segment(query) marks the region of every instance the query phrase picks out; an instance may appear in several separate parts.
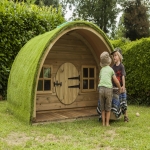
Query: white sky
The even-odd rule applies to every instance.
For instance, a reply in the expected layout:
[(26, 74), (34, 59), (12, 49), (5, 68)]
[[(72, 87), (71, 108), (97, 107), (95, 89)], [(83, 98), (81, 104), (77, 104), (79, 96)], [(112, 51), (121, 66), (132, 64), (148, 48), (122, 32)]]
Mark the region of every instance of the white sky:
[[(65, 15), (65, 19), (68, 21), (70, 17), (71, 19), (73, 11), (74, 10), (70, 10), (69, 8), (69, 4), (67, 7), (67, 11), (66, 9), (67, 13)], [(74, 7), (73, 6), (73, 8), (74, 8)]]
[[(119, 22), (121, 15), (122, 17), (123, 12), (121, 11), (118, 15), (116, 19), (117, 23), (117, 27)], [(118, 3), (117, 6), (118, 8), (122, 8)]]

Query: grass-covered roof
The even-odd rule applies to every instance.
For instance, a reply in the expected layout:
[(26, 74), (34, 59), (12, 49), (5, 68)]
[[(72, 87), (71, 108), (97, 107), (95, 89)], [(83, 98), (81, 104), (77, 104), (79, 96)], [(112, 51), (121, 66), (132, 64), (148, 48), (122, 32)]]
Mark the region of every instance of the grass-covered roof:
[(91, 23), (83, 21), (75, 21), (73, 22), (68, 22), (59, 26), (55, 29), (49, 32), (47, 32), (32, 39), (25, 44), (20, 51), (15, 59), (15, 60), (12, 66), (9, 78), (8, 85), (7, 97), (8, 103), (8, 107), (12, 114), (13, 114), (21, 120), (22, 120), (27, 123), (29, 123), (32, 119), (34, 108), (34, 101), (35, 97), (36, 87), (37, 78), (41, 63), (44, 58), (46, 52), (49, 51), (48, 47), (59, 35), (68, 30), (73, 28), (80, 27), (87, 27), (93, 30), (98, 34), (101, 35), (107, 44), (108, 47), (112, 50), (113, 48), (103, 31), (101, 30), (95, 25)]

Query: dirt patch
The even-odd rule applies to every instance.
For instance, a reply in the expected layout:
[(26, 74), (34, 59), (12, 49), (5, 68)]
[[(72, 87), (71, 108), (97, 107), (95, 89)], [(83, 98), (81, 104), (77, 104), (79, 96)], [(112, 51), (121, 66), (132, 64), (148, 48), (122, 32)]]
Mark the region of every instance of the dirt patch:
[[(119, 135), (117, 135), (115, 130), (108, 130), (104, 132), (102, 136), (102, 138), (105, 142), (105, 139), (107, 141), (111, 141), (117, 136)], [(98, 149), (107, 150), (112, 150), (115, 148), (108, 146), (106, 146), (106, 145), (102, 143), (98, 145), (93, 149), (96, 150), (100, 150)]]
[(57, 138), (55, 138), (57, 137), (52, 134), (49, 134), (45, 136), (36, 136), (34, 140), (40, 143), (45, 143), (50, 141), (57, 142), (60, 140)]
[(115, 133), (117, 132), (114, 130), (107, 130), (103, 136), (104, 139), (108, 140), (112, 140), (117, 136), (119, 135)]
[(6, 138), (2, 139), (5, 142), (9, 145), (13, 145), (15, 146), (20, 145), (25, 146), (28, 141), (33, 143), (33, 145), (36, 143), (40, 143), (44, 144), (42, 143), (53, 142), (62, 142), (67, 141), (72, 137), (66, 136), (56, 137), (56, 136), (52, 134), (42, 135), (42, 136), (36, 133), (36, 135), (34, 132), (29, 135), (29, 136), (25, 133), (17, 133), (13, 132), (9, 134)]
[(10, 134), (5, 138), (2, 140), (4, 141), (9, 145), (24, 145), (27, 141), (31, 139), (31, 137), (29, 137), (24, 133), (17, 133), (13, 132)]

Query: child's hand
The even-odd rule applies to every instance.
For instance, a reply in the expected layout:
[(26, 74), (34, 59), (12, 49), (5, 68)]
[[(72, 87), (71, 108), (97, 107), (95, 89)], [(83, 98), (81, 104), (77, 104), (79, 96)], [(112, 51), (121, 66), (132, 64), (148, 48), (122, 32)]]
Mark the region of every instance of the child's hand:
[(119, 89), (119, 94), (123, 93), (122, 92), (122, 88)]
[(123, 85), (121, 88), (121, 93), (124, 93), (125, 91), (125, 87)]

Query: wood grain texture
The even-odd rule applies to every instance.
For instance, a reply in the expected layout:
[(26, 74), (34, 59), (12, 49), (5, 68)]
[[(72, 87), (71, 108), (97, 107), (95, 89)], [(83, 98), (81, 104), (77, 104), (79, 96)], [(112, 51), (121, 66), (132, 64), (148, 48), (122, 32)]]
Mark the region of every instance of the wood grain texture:
[[(95, 58), (94, 58), (92, 50), (90, 46), (84, 41), (82, 41), (82, 38), (78, 38), (77, 34), (76, 34), (70, 33), (72, 34), (67, 34), (61, 37), (54, 45), (51, 49), (46, 58), (44, 62), (44, 65), (51, 65), (53, 69), (52, 76), (52, 93), (49, 93), (49, 95), (45, 94), (40, 94), (42, 95), (37, 94), (36, 101), (36, 111), (52, 110), (57, 109), (76, 108), (90, 106), (97, 106), (98, 96), (98, 91), (92, 90), (96, 92), (87, 91), (83, 95), (81, 89), (75, 88), (68, 88), (68, 86), (77, 85), (80, 83), (81, 86), (81, 81), (75, 80), (68, 80), (69, 77), (74, 77), (80, 75), (81, 77), (82, 66), (84, 65), (95, 66), (96, 68), (96, 77), (95, 81), (98, 81), (98, 76), (99, 72)], [(60, 86), (54, 87), (53, 84), (55, 81), (62, 82), (62, 87)], [(97, 82), (94, 83), (97, 84)]]

